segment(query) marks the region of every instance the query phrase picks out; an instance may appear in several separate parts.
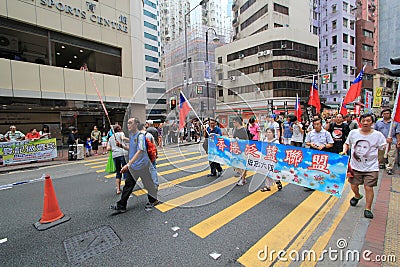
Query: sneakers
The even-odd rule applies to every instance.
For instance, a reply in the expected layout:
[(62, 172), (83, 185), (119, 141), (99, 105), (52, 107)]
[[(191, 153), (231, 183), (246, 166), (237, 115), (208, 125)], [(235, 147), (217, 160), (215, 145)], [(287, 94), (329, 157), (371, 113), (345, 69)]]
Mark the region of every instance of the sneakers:
[(220, 177), (222, 174), (222, 172), (218, 172), (217, 175), (217, 177)]
[(364, 217), (369, 219), (373, 219), (374, 217), (373, 213), (369, 210), (365, 209), (367, 210), (364, 210)]
[(145, 206), (145, 210), (147, 211), (150, 211), (154, 209), (152, 208), (160, 203), (160, 202), (159, 200), (155, 200), (157, 201), (150, 203), (152, 202), (148, 202)]
[(380, 164), (379, 167), (379, 169), (384, 169), (385, 167), (385, 165), (384, 164)]
[(363, 197), (364, 196), (360, 194), (360, 198), (356, 198), (356, 197), (351, 198), (350, 203), (351, 206), (356, 206), (358, 204), (359, 200), (361, 200)]
[(278, 190), (282, 190), (283, 187), (281, 181), (276, 181), (277, 186)]
[(127, 211), (126, 208), (127, 207), (121, 207), (117, 205), (111, 205), (110, 208), (111, 209), (120, 213), (123, 213)]
[(235, 185), (239, 186), (243, 186), (246, 182), (244, 179), (244, 182), (241, 178), (238, 183)]
[(386, 171), (388, 175), (393, 175), (393, 171), (391, 169), (387, 169)]
[(215, 177), (217, 175), (215, 174), (211, 173), (206, 176), (208, 177)]

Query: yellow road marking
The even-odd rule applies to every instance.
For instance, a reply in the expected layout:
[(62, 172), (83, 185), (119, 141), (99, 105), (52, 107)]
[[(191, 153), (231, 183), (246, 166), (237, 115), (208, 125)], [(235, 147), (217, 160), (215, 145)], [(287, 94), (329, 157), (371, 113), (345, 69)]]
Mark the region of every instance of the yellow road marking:
[[(245, 266), (268, 266), (273, 263), (277, 254), (273, 254), (272, 260), (269, 254), (265, 255), (265, 249), (267, 247), (269, 252), (272, 250), (279, 251), (284, 249), (311, 218), (325, 202), (330, 196), (324, 193), (317, 191), (315, 191), (286, 216), (285, 218), (263, 237), (245, 253), (237, 260), (240, 263)], [(259, 256), (262, 260), (265, 256), (265, 261), (260, 260)], [(263, 251), (264, 253), (259, 253)]]
[[(177, 168), (176, 168), (169, 170), (161, 172), (158, 172), (159, 177), (160, 176), (169, 174), (181, 171), (190, 169), (196, 167), (208, 164), (208, 162), (202, 162), (200, 163), (194, 164)], [(115, 177), (115, 174), (110, 174), (103, 177), (107, 178), (110, 178)]]
[(97, 168), (106, 167), (107, 164), (101, 164), (103, 165), (90, 166), (90, 168), (94, 169)]
[[(332, 236), (334, 232), (343, 218), (349, 208), (349, 201), (353, 195), (350, 191), (349, 193), (343, 202), (338, 211), (337, 215), (333, 221), (331, 227), (329, 227), (327, 231), (321, 236), (320, 236), (311, 249), (311, 251), (314, 251), (316, 255), (316, 259), (317, 261), (322, 252), (325, 248)], [(300, 265), (303, 266), (315, 266), (317, 262), (313, 261), (313, 259), (310, 261), (305, 261)]]
[[(206, 170), (201, 172), (193, 174), (180, 178), (163, 183), (159, 185), (159, 190), (160, 190), (172, 187), (178, 184), (188, 181), (201, 177), (209, 173), (210, 171), (208, 170)], [(141, 190), (134, 191), (134, 193), (136, 196), (140, 196), (144, 194), (147, 194), (147, 190), (143, 189), (139, 189)], [(223, 170), (224, 169), (228, 168), (228, 166), (222, 166)]]
[(201, 153), (199, 152), (188, 152), (190, 153), (185, 153), (179, 154), (172, 156), (163, 157), (157, 158), (157, 161), (159, 161), (167, 159), (175, 158), (186, 155), (199, 154)]
[(195, 160), (208, 157), (207, 155), (202, 155), (204, 156), (199, 156), (188, 158), (186, 158), (184, 159), (171, 162), (161, 163), (163, 164), (157, 164), (157, 167), (161, 167), (168, 166), (168, 165), (180, 163), (190, 161), (195, 161)]
[[(194, 200), (202, 197), (230, 185), (237, 183), (239, 178), (237, 177), (232, 177), (221, 181), (199, 189), (195, 191), (167, 201), (156, 206), (157, 209), (163, 212), (166, 212), (177, 207), (187, 203)], [(247, 177), (251, 176), (253, 174), (247, 173)]]
[(106, 159), (108, 159), (108, 157), (97, 157), (96, 159), (88, 160), (85, 159), (83, 162), (85, 163), (99, 161)]
[[(191, 231), (195, 234), (202, 238), (206, 237), (220, 228), (231, 221), (238, 217), (245, 212), (249, 210), (278, 191), (279, 190), (273, 188), (271, 192), (262, 192), (258, 191), (248, 196), (218, 213), (201, 222), (194, 226), (189, 229)], [(284, 187), (289, 183), (282, 183)]]
[[(286, 251), (299, 251), (317, 228), (322, 221), (328, 213), (333, 207), (339, 199), (335, 197), (331, 197), (328, 202), (318, 213), (310, 223), (302, 232), (296, 239), (292, 244)], [(278, 262), (280, 267), (289, 266), (292, 261), (290, 257), (287, 257), (287, 261)], [(346, 183), (345, 188), (350, 184)]]
[(98, 164), (107, 162), (107, 159), (103, 159), (105, 160), (100, 160), (98, 161), (85, 164), (83, 165), (88, 166), (89, 166)]

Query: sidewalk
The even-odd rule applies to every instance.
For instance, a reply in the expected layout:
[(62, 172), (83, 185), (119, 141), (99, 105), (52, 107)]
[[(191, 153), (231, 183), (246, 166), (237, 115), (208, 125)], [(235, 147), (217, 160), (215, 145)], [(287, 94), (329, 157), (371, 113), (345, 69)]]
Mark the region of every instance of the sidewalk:
[(374, 252), (370, 256), (371, 259), (378, 255), (384, 255), (384, 257), (391, 255), (396, 255), (396, 262), (387, 262), (370, 261), (368, 262), (362, 259), (359, 266), (399, 266), (400, 258), (400, 188), (400, 170), (395, 168), (394, 175), (387, 175), (386, 171), (382, 170), (382, 178), (381, 185), (378, 192), (376, 192), (376, 200), (375, 205), (373, 208), (375, 218), (370, 223), (365, 237), (365, 241), (363, 245), (363, 251), (368, 250)]

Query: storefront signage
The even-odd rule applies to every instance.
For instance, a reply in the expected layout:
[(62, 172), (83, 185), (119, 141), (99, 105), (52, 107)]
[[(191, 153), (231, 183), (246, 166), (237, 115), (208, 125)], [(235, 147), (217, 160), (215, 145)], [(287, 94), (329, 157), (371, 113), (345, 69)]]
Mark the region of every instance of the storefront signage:
[(83, 20), (89, 20), (94, 23), (119, 31), (126, 33), (128, 33), (127, 17), (123, 15), (120, 15), (117, 20), (113, 19), (105, 18), (95, 14), (96, 4), (89, 1), (86, 2), (86, 10), (81, 10), (80, 8), (71, 6), (66, 4), (61, 1), (51, 0), (40, 0), (41, 5), (46, 6), (49, 8), (56, 9), (61, 12), (63, 12), (69, 15), (77, 17)]

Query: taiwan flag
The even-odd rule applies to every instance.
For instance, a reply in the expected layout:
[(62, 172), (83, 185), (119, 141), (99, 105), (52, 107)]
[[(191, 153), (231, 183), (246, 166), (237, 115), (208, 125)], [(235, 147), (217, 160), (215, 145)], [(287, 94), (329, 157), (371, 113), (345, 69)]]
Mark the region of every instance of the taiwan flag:
[(179, 109), (180, 107), (179, 114), (179, 129), (180, 129), (184, 128), (185, 124), (186, 118), (191, 109), (190, 105), (189, 105), (188, 101), (182, 92), (180, 92), (180, 100)]
[(400, 100), (399, 97), (400, 90), (400, 86), (399, 84), (397, 91), (395, 102), (395, 104), (393, 110), (394, 112), (393, 117), (393, 121), (400, 123), (400, 102), (399, 104)]
[(298, 97), (298, 94), (296, 94), (295, 112), (295, 116), (297, 117), (300, 122), (301, 120), (302, 112), (300, 104), (300, 101)]
[(345, 105), (349, 103), (354, 101), (355, 99), (361, 95), (362, 82), (365, 66), (364, 66), (360, 73), (357, 76), (351, 85), (343, 101), (343, 105)]
[(308, 101), (308, 105), (313, 106), (316, 108), (317, 113), (320, 113), (321, 107), (321, 105), (318, 90), (317, 83), (314, 79), (312, 86), (311, 86), (309, 102)]

